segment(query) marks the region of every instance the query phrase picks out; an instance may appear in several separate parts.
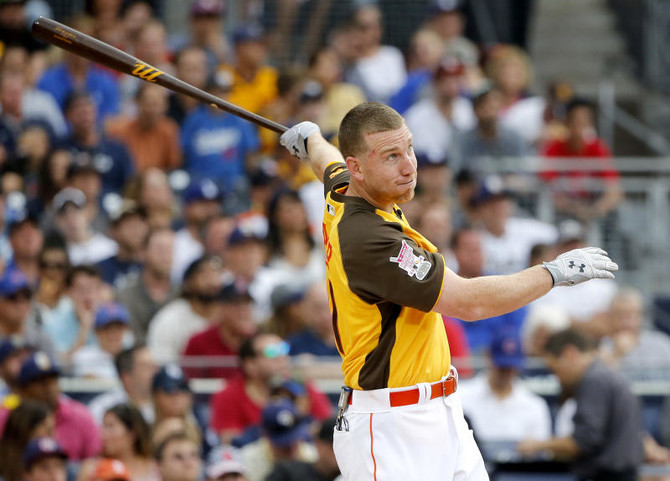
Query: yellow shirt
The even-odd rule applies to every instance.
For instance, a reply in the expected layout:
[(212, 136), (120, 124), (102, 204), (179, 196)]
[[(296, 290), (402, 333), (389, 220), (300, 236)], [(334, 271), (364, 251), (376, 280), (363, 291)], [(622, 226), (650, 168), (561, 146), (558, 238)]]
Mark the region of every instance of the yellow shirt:
[(240, 107), (255, 113), (261, 112), (259, 111), (277, 97), (277, 70), (268, 66), (264, 66), (259, 69), (253, 79), (249, 81), (242, 77), (232, 65), (225, 65), (220, 67), (220, 70), (228, 73), (233, 79), (232, 89), (226, 97), (226, 100)]
[(407, 386), (423, 382), (434, 382), (448, 374), (450, 367), (450, 353), (444, 325), (440, 314), (431, 311), (440, 296), (445, 270), (444, 260), (431, 243), (411, 227), (398, 207), (391, 214), (376, 208), (362, 198), (344, 195), (350, 179), (345, 163), (338, 162), (329, 165), (324, 175), (326, 201), (323, 228), (328, 278), (328, 285), (334, 330), (338, 349), (343, 358), (342, 366), (346, 384), (352, 388), (366, 390)]

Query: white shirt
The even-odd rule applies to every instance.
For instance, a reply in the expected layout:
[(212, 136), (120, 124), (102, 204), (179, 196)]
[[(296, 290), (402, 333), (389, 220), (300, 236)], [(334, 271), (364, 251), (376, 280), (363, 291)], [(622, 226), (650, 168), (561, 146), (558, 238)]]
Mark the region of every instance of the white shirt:
[(68, 242), (67, 248), (70, 261), (72, 265), (91, 264), (95, 264), (116, 254), (118, 249), (117, 243), (105, 236), (99, 233), (95, 233), (89, 240), (81, 243), (76, 243)]
[(595, 279), (569, 287), (561, 287), (555, 288), (550, 291), (544, 296), (532, 302), (532, 305), (556, 305), (563, 309), (573, 321), (582, 322), (588, 321), (595, 315), (607, 311), (611, 302), (617, 291), (618, 287), (616, 281), (611, 279)]
[(173, 259), (171, 271), (171, 279), (176, 282), (181, 283), (184, 272), (192, 262), (202, 256), (204, 252), (204, 248), (200, 242), (192, 237), (188, 229), (182, 228), (175, 234), (174, 238)]
[(470, 380), (462, 381), (459, 385), (457, 393), (461, 397), (464, 413), (470, 419), (475, 435), (483, 441), (518, 441), (529, 438), (539, 440), (549, 439), (551, 435), (551, 414), (548, 406), (542, 398), (530, 391), (518, 381), (514, 383), (510, 395), (503, 399), (496, 397), (490, 388), (486, 374), (481, 374)]
[(381, 46), (374, 56), (363, 58), (357, 61), (354, 67), (351, 79), (352, 83), (360, 86), (363, 90), (370, 101), (375, 101), (384, 103), (404, 85), (407, 77), (404, 58), (400, 50), (392, 46)]
[(412, 133), (414, 150), (418, 154), (424, 154), (432, 161), (438, 161), (449, 158), (454, 145), (455, 132), (469, 130), (475, 126), (476, 120), (470, 101), (459, 96), (454, 102), (451, 122), (443, 115), (432, 98), (423, 99), (408, 109), (405, 116), (406, 124)]
[(208, 325), (207, 319), (194, 312), (187, 300), (180, 298), (169, 303), (161, 309), (158, 312), (150, 322), (147, 337), (147, 345), (157, 363), (161, 365), (178, 361), (182, 354), (186, 344), (192, 335), (205, 329)]
[(558, 238), (558, 232), (555, 226), (534, 219), (513, 217), (508, 219), (502, 236), (496, 237), (484, 229), (482, 236), (482, 245), (484, 256), (484, 271), (493, 274), (508, 274), (520, 271), (528, 267), (531, 249), (537, 244), (555, 244)]
[(500, 120), (502, 125), (516, 132), (530, 145), (537, 144), (541, 139), (544, 127), (544, 114), (546, 102), (542, 97), (534, 96), (519, 100), (501, 113)]
[(114, 362), (113, 356), (96, 345), (86, 345), (74, 352), (72, 361), (73, 367), (73, 373), (75, 377), (93, 377), (97, 379), (114, 380), (118, 380), (118, 374)]

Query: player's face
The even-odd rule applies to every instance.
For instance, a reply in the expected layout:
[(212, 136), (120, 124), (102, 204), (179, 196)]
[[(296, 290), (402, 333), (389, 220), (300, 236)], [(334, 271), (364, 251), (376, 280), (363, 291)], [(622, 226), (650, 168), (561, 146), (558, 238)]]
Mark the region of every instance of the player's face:
[(403, 203), (413, 199), (417, 178), (417, 163), (412, 144), (412, 135), (408, 127), (404, 125), (399, 129), (369, 134), (365, 137), (370, 150), (363, 156), (361, 164), (361, 172), (366, 193), (374, 205), (389, 211), (394, 203)]

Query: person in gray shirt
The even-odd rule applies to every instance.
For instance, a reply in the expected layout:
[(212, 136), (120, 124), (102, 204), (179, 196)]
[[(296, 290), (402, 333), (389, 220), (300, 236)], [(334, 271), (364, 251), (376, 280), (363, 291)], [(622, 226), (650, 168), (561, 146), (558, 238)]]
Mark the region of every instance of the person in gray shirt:
[(571, 435), (566, 437), (555, 437), (545, 441), (525, 440), (518, 444), (517, 449), (522, 455), (532, 455), (542, 452), (548, 453), (557, 459), (571, 461), (573, 471), (579, 481), (633, 481), (637, 479), (637, 469), (644, 457), (643, 440), (645, 436), (642, 426), (640, 406), (627, 381), (597, 358), (593, 343), (575, 330), (570, 329), (553, 334), (544, 347), (546, 364), (557, 377), (563, 388), (575, 397), (576, 411), (573, 419), (574, 429)]

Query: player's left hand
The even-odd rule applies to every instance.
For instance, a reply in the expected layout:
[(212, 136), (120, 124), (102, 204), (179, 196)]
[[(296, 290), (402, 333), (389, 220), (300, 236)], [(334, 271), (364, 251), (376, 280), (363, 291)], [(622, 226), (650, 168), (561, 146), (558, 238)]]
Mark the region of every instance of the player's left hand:
[(292, 155), (303, 161), (308, 161), (307, 144), (307, 140), (309, 136), (320, 131), (318, 125), (312, 122), (304, 121), (292, 127), (282, 134), (280, 138), (280, 144), (285, 147)]
[(618, 271), (618, 265), (609, 258), (604, 250), (596, 247), (586, 247), (588, 248), (575, 249), (559, 255), (556, 259), (550, 262), (544, 262), (543, 265), (551, 274), (554, 282), (554, 286), (570, 286), (596, 278), (606, 278), (615, 279), (614, 272)]

